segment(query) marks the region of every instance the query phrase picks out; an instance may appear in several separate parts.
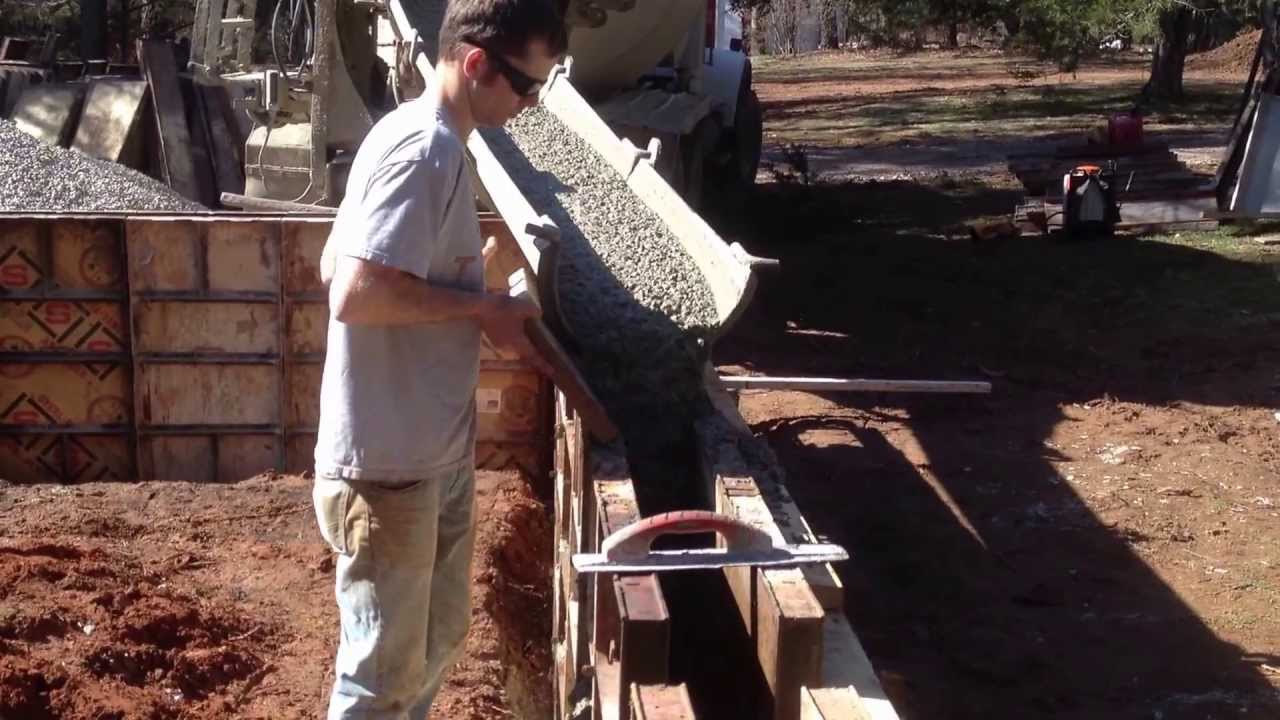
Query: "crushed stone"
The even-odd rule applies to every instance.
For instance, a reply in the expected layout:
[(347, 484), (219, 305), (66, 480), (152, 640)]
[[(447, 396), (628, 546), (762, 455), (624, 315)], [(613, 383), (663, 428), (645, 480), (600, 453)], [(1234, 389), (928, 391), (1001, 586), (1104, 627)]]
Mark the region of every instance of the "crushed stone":
[(201, 212), (208, 209), (183, 197), (164, 184), (123, 165), (93, 158), (78, 151), (50, 145), (20, 130), (10, 121), (0, 118), (0, 211), (21, 212), (50, 212), (95, 211), (101, 212), (148, 211)]
[(637, 450), (644, 445), (660, 455), (682, 431), (682, 421), (706, 410), (702, 373), (707, 351), (706, 339), (718, 324), (713, 295), (697, 266), (663, 222), (599, 154), (548, 111), (537, 106), (514, 119), (505, 128), (482, 131), (488, 143), (537, 212), (546, 214), (560, 227), (561, 243), (558, 285), (560, 308), (579, 351), (577, 358), (591, 386), (622, 431), (635, 469)]

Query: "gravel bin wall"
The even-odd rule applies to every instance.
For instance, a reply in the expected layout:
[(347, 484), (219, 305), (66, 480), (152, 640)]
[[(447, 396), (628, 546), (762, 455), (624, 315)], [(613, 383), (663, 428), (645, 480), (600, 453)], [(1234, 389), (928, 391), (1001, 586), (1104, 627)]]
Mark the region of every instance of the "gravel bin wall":
[(0, 119), (0, 211), (21, 212), (58, 212), (81, 211), (87, 212), (156, 211), (201, 212), (208, 209), (183, 197), (162, 183), (122, 165), (92, 158), (78, 151), (50, 145), (20, 130), (8, 120)]

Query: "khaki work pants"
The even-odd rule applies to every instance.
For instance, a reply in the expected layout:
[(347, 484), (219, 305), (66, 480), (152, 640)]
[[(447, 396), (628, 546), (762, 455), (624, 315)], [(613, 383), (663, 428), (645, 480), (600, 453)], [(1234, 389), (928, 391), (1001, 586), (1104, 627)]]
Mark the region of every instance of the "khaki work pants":
[(474, 538), (474, 470), (468, 461), (458, 470), (415, 482), (393, 485), (317, 477), (312, 495), (321, 534), (337, 554), (335, 591), (340, 617), (341, 636), (335, 664), (336, 677), (330, 700), (327, 720), (424, 720), (445, 675), (459, 656), (470, 622), (470, 575)]

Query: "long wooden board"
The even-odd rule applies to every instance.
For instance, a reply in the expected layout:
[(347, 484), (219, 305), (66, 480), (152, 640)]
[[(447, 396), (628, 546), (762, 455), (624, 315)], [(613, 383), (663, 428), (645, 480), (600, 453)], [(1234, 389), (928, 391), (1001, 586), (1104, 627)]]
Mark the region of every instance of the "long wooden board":
[[(597, 574), (592, 576), (593, 618), (592, 639), (594, 674), (594, 719), (599, 720), (629, 720), (631, 707), (627, 697), (632, 683), (659, 684), (667, 680), (671, 640), (669, 615), (656, 574), (626, 575)], [(596, 446), (591, 449), (589, 461), (598, 528), (591, 538), (592, 550), (598, 550), (600, 540), (641, 518), (625, 457), (612, 449)]]
[(632, 720), (695, 720), (694, 712), (687, 688), (683, 685), (650, 685), (632, 684), (630, 690), (630, 706)]
[(202, 195), (197, 179), (192, 153), (192, 139), (186, 116), (182, 91), (179, 82), (172, 48), (167, 42), (140, 40), (138, 53), (150, 91), (156, 124), (159, 131), (159, 144), (160, 166), (165, 182), (184, 197), (199, 202)]
[[(818, 592), (838, 596), (842, 588), (828, 566), (795, 570), (757, 570), (730, 568), (724, 571), (744, 622), (756, 641), (761, 668), (775, 695), (774, 718), (796, 718), (806, 711), (809, 717), (860, 717), (866, 713), (877, 720), (896, 720), (897, 716), (872, 669), (871, 664), (838, 604), (818, 601)], [(704, 422), (697, 426), (707, 480), (718, 510), (744, 520), (791, 543), (813, 537), (800, 512), (784, 489), (772, 479), (752, 477), (733, 437), (726, 437), (723, 429), (712, 429)], [(731, 429), (749, 433), (745, 422), (718, 382), (712, 367), (704, 371), (713, 403)]]

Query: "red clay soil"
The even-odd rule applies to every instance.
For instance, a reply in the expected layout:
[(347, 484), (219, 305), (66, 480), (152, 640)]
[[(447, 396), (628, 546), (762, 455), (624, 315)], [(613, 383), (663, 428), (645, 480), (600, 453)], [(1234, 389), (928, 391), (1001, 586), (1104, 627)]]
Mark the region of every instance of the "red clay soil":
[[(0, 486), (0, 662), (0, 718), (83, 720), (119, 719), (310, 718), (321, 716), (332, 677), (331, 661), (337, 638), (332, 556), (315, 531), (307, 479), (294, 476), (264, 476), (233, 485), (165, 484), (91, 484), (68, 486)], [(552, 541), (550, 519), (522, 477), (482, 472), (478, 479), (479, 533), (473, 579), (473, 625), (462, 662), (448, 679), (432, 715), (475, 720), (549, 709), (550, 617), (548, 585)]]
[(1227, 43), (1212, 50), (1190, 56), (1187, 60), (1187, 68), (1198, 74), (1218, 74), (1234, 77), (1247, 77), (1261, 34), (1261, 29), (1241, 34)]
[[(1261, 288), (1274, 282), (1277, 256), (1247, 238), (1222, 242), (1220, 252), (1169, 243), (1123, 240), (1073, 245), (1028, 238), (992, 249), (925, 236), (903, 220), (928, 207), (930, 222), (1005, 202), (999, 190), (971, 196), (961, 186), (867, 183), (798, 189), (760, 187), (742, 222), (758, 229), (741, 236), (750, 253), (781, 259), (780, 271), (764, 279), (742, 321), (716, 347), (724, 373), (992, 380), (991, 396), (745, 392), (739, 397), (744, 418), (777, 452), (798, 506), (815, 532), (849, 549), (852, 560), (840, 564), (846, 611), (897, 710), (906, 720), (1016, 718), (1084, 720), (1280, 718), (1280, 337), (1280, 317)], [(1136, 311), (1138, 298), (1151, 301), (1149, 313)]]

